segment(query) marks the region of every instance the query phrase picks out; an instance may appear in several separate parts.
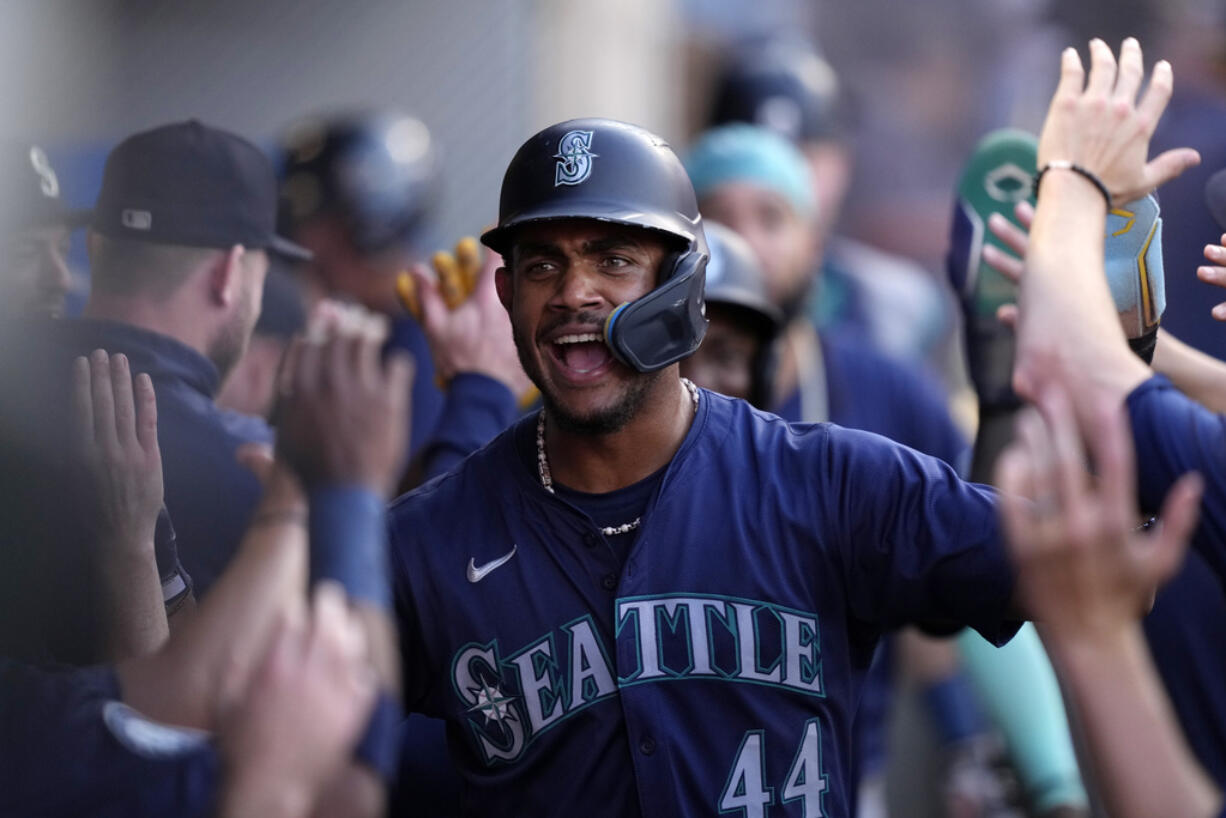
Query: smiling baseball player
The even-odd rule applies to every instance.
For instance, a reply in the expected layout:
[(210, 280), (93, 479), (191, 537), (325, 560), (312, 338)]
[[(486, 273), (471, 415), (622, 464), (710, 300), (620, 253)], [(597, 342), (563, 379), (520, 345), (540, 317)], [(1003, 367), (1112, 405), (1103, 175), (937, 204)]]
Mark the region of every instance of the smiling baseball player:
[(880, 437), (824, 424), (795, 426), (682, 380), (676, 362), (695, 351), (706, 329), (702, 306), (706, 245), (691, 183), (666, 142), (632, 125), (589, 118), (553, 125), (529, 139), (512, 160), (503, 182), (499, 223), (482, 240), (505, 258), (497, 282), (524, 368), (541, 391), (544, 409), (513, 426), (455, 471), (398, 500), (390, 515), (392, 562), (404, 658), (406, 706), (448, 720), (449, 751), (465, 779), (463, 813), (471, 815), (654, 815), (847, 816), (851, 721), (880, 631), (901, 622), (965, 623), (998, 643), (1010, 637), (1012, 577), (1001, 545), (991, 491), (961, 481), (948, 465)]

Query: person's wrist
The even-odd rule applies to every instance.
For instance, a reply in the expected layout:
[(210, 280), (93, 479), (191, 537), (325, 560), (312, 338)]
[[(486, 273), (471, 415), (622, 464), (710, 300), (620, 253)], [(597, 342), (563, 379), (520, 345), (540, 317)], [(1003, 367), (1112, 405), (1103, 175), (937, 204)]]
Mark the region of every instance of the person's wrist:
[(234, 765), (230, 767), (224, 791), (222, 808), (219, 813), (227, 818), (254, 815), (265, 816), (269, 818), (300, 818), (310, 813), (315, 800), (314, 788), (306, 783), (296, 781), (282, 771), (268, 770), (258, 763)]
[[(1060, 197), (1080, 204), (1101, 208), (1104, 213), (1108, 210), (1109, 193), (1105, 194), (1091, 179), (1069, 167), (1050, 162), (1041, 166), (1049, 169), (1043, 174), (1039, 201), (1043, 201), (1050, 197)], [(1086, 167), (1084, 171), (1101, 181), (1101, 175)]]
[(1037, 625), (1042, 640), (1053, 660), (1057, 665), (1074, 670), (1082, 668), (1093, 669), (1116, 663), (1120, 658), (1129, 659), (1145, 647), (1137, 623), (1132, 621), (1121, 621), (1111, 626), (1085, 627), (1073, 628), (1042, 624)]

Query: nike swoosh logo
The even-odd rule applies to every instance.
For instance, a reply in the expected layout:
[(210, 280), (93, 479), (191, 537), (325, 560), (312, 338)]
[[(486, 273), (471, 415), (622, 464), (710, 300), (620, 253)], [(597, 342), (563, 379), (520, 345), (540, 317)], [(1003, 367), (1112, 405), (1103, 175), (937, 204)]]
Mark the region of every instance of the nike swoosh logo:
[(517, 550), (517, 545), (513, 545), (511, 551), (501, 557), (477, 567), (471, 557), (467, 567), (467, 578), (469, 582), (474, 584), (479, 582), (492, 572), (508, 562), (515, 554)]

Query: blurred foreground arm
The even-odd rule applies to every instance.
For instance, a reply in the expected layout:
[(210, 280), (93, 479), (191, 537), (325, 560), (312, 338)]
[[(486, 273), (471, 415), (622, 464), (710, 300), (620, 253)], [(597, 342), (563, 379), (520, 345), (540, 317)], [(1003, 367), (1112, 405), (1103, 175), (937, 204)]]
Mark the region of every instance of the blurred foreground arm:
[(1173, 487), (1163, 507), (1161, 530), (1154, 537), (1134, 532), (1135, 462), (1124, 413), (1115, 399), (1103, 397), (1082, 414), (1082, 426), (1093, 430), (1089, 448), (1099, 476), (1094, 483), (1087, 472), (1072, 405), (1063, 386), (1046, 381), (1039, 385), (1038, 403), (1043, 415), (1029, 410), (1019, 421), (1018, 440), (1005, 451), (998, 465), (1002, 515), (1018, 577), (1019, 596), (1028, 613), (1042, 623), (1038, 628), (1080, 724), (1108, 812), (1118, 818), (1162, 815), (1177, 818), (1203, 818), (1221, 807), (1220, 796), (1198, 766), (1179, 730), (1147, 650), (1139, 624), (1156, 588), (1177, 570), (1196, 520), (1202, 481), (1188, 474)]

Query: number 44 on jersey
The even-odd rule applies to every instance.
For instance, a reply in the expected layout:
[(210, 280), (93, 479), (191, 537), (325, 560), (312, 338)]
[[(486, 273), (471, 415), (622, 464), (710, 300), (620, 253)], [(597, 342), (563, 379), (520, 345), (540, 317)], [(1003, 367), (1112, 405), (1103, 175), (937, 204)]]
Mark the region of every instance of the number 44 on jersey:
[[(762, 729), (746, 732), (740, 746), (719, 802), (720, 813), (740, 812), (746, 818), (765, 818), (769, 813), (769, 806), (775, 803), (775, 788), (766, 786), (767, 774), (763, 742), (765, 738)], [(780, 803), (801, 802), (803, 818), (818, 818), (825, 815), (823, 799), (828, 779), (821, 771), (820, 744), (820, 727), (816, 718), (806, 722), (800, 744), (783, 784)]]

